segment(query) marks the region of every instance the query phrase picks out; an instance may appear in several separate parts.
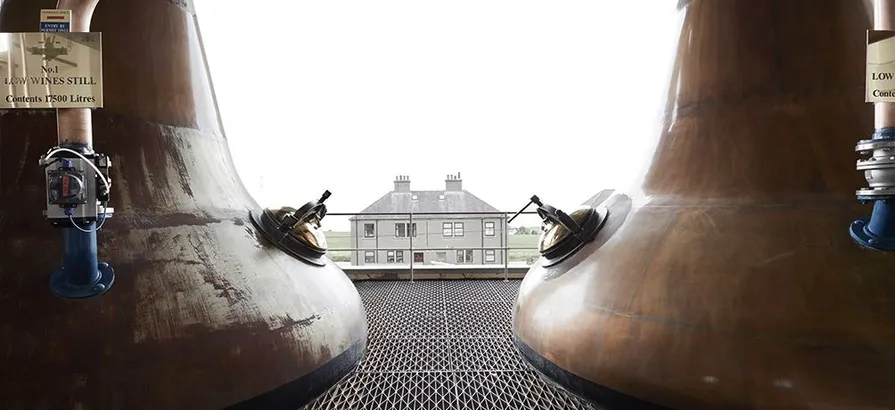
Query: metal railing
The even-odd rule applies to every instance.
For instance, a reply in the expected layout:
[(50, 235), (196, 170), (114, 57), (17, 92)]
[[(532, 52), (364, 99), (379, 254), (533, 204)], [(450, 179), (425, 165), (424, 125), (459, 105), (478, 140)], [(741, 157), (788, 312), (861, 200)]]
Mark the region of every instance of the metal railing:
[[(349, 240), (355, 241), (364, 240), (376, 240), (376, 247), (345, 247), (329, 248), (327, 253), (342, 252), (355, 253), (351, 260), (361, 261), (361, 256), (357, 253), (371, 251), (376, 252), (377, 262), (379, 252), (395, 251), (395, 261), (397, 261), (397, 251), (409, 251), (409, 262), (398, 262), (389, 262), (384, 265), (390, 270), (400, 270), (409, 269), (410, 281), (414, 281), (415, 263), (414, 252), (465, 251), (481, 251), (482, 265), (475, 265), (478, 269), (488, 268), (490, 264), (485, 261), (485, 250), (501, 251), (503, 268), (504, 280), (508, 279), (510, 267), (510, 251), (537, 251), (537, 246), (529, 247), (510, 247), (509, 218), (516, 212), (425, 212), (387, 213), (347, 213), (327, 212), (327, 217), (349, 216), (354, 229), (349, 231)], [(483, 244), (479, 246), (460, 245), (435, 247), (431, 246), (415, 247), (414, 242), (418, 239), (420, 230), (416, 228), (415, 221), (438, 222), (442, 226), (436, 226), (435, 232), (430, 232), (427, 223), (425, 231), (426, 244), (430, 235), (434, 235), (443, 240), (460, 236), (467, 238), (469, 233), (478, 234), (473, 238), (481, 238)], [(482, 228), (469, 230), (464, 223), (461, 235), (455, 235), (455, 223), (464, 222), (463, 219), (482, 219)], [(395, 223), (406, 223), (403, 237), (379, 229), (379, 222), (389, 223), (391, 228)], [(379, 238), (398, 240), (408, 239), (407, 246), (378, 246)], [(485, 235), (487, 231), (484, 227), (488, 219), (497, 219), (499, 223), (494, 223), (494, 235)], [(441, 267), (462, 270), (473, 270), (472, 264), (457, 264), (453, 265), (440, 265)], [(484, 239), (498, 237), (499, 232), (500, 246), (484, 246)], [(363, 225), (371, 222), (376, 223), (372, 237), (368, 236)], [(451, 223), (451, 236), (444, 235), (445, 225)], [(538, 212), (522, 212), (521, 215), (536, 215)], [(457, 220), (445, 221), (452, 217), (464, 217)], [(351, 267), (362, 266), (358, 264)]]

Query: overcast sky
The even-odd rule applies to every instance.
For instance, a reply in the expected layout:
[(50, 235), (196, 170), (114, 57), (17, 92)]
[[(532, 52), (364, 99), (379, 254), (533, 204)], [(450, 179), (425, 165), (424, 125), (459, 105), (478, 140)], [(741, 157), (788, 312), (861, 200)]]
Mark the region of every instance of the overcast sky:
[(331, 189), (330, 212), (358, 212), (391, 189), (395, 174), (410, 174), (413, 189), (443, 189), (445, 174), (462, 172), (465, 188), (503, 211), (518, 208), (533, 194), (562, 207), (575, 206), (602, 189), (622, 186), (644, 166), (634, 160), (650, 149), (667, 84), (677, 25), (676, 1), (626, 2), (611, 0), (556, 1), (484, 0), (422, 1), (418, 0), (314, 1), (256, 0), (251, 3), (216, 0), (195, 0), (226, 131), (241, 178), (263, 206), (299, 205)]

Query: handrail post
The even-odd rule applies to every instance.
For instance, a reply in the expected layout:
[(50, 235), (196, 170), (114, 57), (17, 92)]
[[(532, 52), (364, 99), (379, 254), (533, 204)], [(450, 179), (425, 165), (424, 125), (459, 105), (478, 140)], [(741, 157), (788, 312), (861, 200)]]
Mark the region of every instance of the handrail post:
[(409, 213), (409, 223), (408, 228), (410, 265), (410, 280), (412, 284), (414, 280), (414, 263), (413, 242), (413, 238), (416, 231), (413, 225), (413, 215), (412, 210)]
[(510, 248), (508, 236), (508, 213), (504, 211), (503, 218), (503, 224), (504, 250), (503, 258), (504, 260), (504, 281), (507, 282), (508, 280), (508, 268), (509, 252)]

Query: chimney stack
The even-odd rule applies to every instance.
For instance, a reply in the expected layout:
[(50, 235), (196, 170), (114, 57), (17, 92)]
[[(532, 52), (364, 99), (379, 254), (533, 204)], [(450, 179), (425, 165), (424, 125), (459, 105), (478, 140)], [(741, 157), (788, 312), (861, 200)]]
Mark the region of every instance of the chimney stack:
[(462, 185), (462, 180), (460, 177), (459, 171), (456, 175), (447, 175), (445, 183), (445, 191), (454, 191), (458, 192), (463, 190)]
[(394, 192), (410, 192), (410, 181), (409, 176), (405, 175), (399, 175), (395, 177), (394, 186)]

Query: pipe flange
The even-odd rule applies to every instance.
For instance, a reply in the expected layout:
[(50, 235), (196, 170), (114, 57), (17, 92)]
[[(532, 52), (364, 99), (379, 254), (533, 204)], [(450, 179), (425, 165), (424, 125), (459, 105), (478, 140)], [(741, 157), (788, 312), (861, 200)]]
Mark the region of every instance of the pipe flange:
[(872, 157), (867, 159), (861, 160), (857, 160), (856, 165), (856, 169), (860, 171), (864, 170), (885, 169), (895, 167), (895, 155), (884, 157)]
[(64, 267), (56, 269), (52, 274), (50, 280), (50, 289), (53, 294), (59, 297), (67, 299), (84, 299), (102, 295), (108, 291), (113, 285), (115, 276), (113, 268), (108, 263), (100, 262), (97, 267), (99, 275), (98, 279), (93, 283), (89, 285), (74, 285), (69, 282), (69, 272), (65, 271)]
[(889, 139), (884, 139), (874, 140), (862, 140), (857, 143), (855, 150), (862, 153), (871, 151), (879, 149), (895, 149), (895, 140)]
[(277, 220), (273, 213), (270, 209), (263, 209), (250, 212), (250, 219), (263, 236), (289, 255), (308, 263), (317, 266), (324, 266), (326, 263), (326, 249), (322, 249), (310, 246), (299, 239), (292, 235), (291, 230), (284, 232), (280, 229), (282, 222)]
[(895, 188), (864, 188), (856, 191), (856, 195), (858, 196), (858, 200), (877, 200), (890, 199), (895, 198)]
[(850, 227), (850, 233), (852, 238), (860, 245), (864, 247), (876, 250), (889, 251), (895, 251), (895, 238), (891, 237), (885, 237), (874, 234), (869, 228), (869, 224), (870, 218), (862, 218), (853, 222)]
[(869, 155), (869, 158), (863, 158), (856, 161), (856, 170), (863, 171), (868, 188), (861, 189), (857, 193), (859, 199), (863, 197), (876, 198), (891, 195), (888, 190), (895, 187), (895, 130), (889, 129), (876, 131), (871, 139), (859, 141), (856, 146), (856, 151), (863, 155)]

